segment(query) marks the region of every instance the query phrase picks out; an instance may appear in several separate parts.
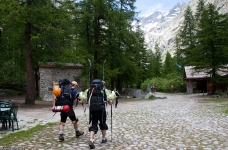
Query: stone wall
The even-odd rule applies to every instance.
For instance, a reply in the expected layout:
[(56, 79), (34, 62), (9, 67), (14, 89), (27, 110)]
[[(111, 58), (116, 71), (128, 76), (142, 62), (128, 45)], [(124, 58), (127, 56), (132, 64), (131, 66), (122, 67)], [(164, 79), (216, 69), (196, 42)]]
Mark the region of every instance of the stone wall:
[[(52, 101), (53, 99), (53, 82), (57, 82), (58, 84), (59, 79), (65, 78), (71, 81), (74, 80), (80, 76), (83, 68), (83, 66), (79, 64), (75, 65), (70, 64), (66, 64), (65, 67), (57, 67), (57, 66), (53, 64), (49, 65), (51, 64), (41, 64), (39, 68), (39, 73), (40, 77), (39, 84), (39, 95), (43, 100), (48, 101)], [(80, 88), (82, 84), (80, 79), (77, 80), (79, 86), (78, 90), (80, 91)]]

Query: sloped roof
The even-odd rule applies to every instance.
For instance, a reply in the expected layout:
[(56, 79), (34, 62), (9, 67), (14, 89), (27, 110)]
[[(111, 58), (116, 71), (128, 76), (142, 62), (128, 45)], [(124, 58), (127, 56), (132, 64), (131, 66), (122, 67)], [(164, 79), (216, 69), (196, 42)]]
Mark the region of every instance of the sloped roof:
[(84, 66), (80, 64), (66, 63), (62, 64), (54, 62), (47, 62), (45, 63), (39, 62), (39, 67), (42, 68), (61, 68), (76, 69), (83, 69), (84, 67)]
[(186, 79), (195, 79), (204, 78), (211, 77), (206, 73), (205, 72), (205, 71), (196, 72), (193, 68), (195, 67), (191, 66), (186, 66), (184, 67), (185, 69)]
[[(194, 66), (186, 66), (184, 67), (185, 69), (186, 79), (201, 79), (205, 78), (210, 77), (210, 74), (207, 74), (208, 70), (204, 69), (203, 69), (200, 71), (198, 71), (194, 70)], [(224, 69), (220, 69), (219, 71), (216, 72), (221, 76), (225, 76), (228, 75), (228, 68)]]

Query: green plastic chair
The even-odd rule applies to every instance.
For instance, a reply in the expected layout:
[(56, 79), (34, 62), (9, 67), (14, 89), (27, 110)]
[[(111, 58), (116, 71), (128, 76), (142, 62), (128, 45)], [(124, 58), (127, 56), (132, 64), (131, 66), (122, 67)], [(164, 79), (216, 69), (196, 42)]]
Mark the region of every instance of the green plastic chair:
[(9, 117), (10, 119), (12, 105), (11, 102), (6, 101), (8, 102), (3, 101), (5, 102), (0, 102), (0, 120), (2, 123), (2, 127), (3, 129), (7, 129), (7, 121), (9, 121), (9, 127), (10, 125)]
[(19, 130), (18, 123), (17, 114), (18, 110), (18, 106), (15, 106), (13, 105), (10, 110), (10, 117), (8, 119), (10, 122), (12, 126), (12, 130), (14, 133), (15, 127), (14, 126), (14, 122), (16, 122), (17, 128), (15, 129)]

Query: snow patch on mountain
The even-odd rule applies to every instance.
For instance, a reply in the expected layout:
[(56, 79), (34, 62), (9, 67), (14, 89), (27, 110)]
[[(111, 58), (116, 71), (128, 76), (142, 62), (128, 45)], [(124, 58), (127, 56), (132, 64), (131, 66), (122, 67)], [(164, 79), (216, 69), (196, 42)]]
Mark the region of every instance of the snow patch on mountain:
[[(179, 30), (183, 24), (185, 11), (188, 5), (192, 8), (193, 13), (195, 13), (198, 2), (198, 0), (192, 0), (188, 3), (180, 2), (175, 5), (170, 11), (153, 11), (153, 13), (139, 17), (137, 22), (133, 22), (133, 26), (140, 25), (141, 29), (144, 31), (145, 35), (145, 40), (148, 50), (150, 50), (154, 51), (154, 47), (157, 42), (164, 58), (168, 50), (172, 56), (175, 52), (175, 39), (177, 34)], [(216, 5), (217, 9), (220, 13), (227, 13), (228, 11), (228, 0), (205, 0), (205, 4), (211, 3), (215, 5)]]

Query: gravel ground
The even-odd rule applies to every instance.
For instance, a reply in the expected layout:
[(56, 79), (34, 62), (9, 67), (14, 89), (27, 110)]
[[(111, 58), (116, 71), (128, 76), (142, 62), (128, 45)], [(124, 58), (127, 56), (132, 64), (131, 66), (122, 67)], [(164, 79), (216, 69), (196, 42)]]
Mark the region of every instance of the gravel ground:
[[(112, 120), (111, 117), (111, 106), (107, 107), (108, 116), (107, 117), (107, 121), (109, 128), (107, 135), (108, 142), (105, 144), (101, 144), (101, 131), (95, 137), (95, 143), (96, 149), (104, 150), (108, 149), (119, 150), (228, 150), (228, 115), (223, 113), (222, 112), (225, 107), (221, 107), (221, 103), (209, 103), (202, 100), (208, 97), (201, 94), (184, 95), (182, 94), (172, 94), (156, 93), (155, 97), (166, 97), (165, 99), (147, 100), (137, 100), (129, 102), (120, 98), (118, 108), (112, 107)], [(89, 149), (88, 144), (89, 140), (88, 123), (88, 107), (85, 114), (81, 105), (75, 108), (76, 115), (79, 119), (79, 128), (85, 132), (83, 136), (76, 138), (71, 122), (68, 119), (64, 132), (65, 142), (58, 142), (58, 122), (60, 117), (58, 112), (54, 117), (51, 111), (51, 102), (50, 107), (36, 108), (31, 109), (27, 108), (22, 108), (18, 110), (19, 127), (20, 129), (16, 132), (29, 129), (38, 124), (45, 124), (48, 122), (57, 122), (53, 127), (48, 127), (41, 131), (36, 132), (33, 137), (24, 141), (19, 141), (11, 145), (11, 147), (39, 150), (46, 149), (52, 150), (56, 149), (80, 149), (84, 150)], [(0, 131), (0, 138), (12, 132), (13, 131), (8, 130), (6, 131)], [(0, 144), (0, 149), (4, 147), (4, 145)]]

